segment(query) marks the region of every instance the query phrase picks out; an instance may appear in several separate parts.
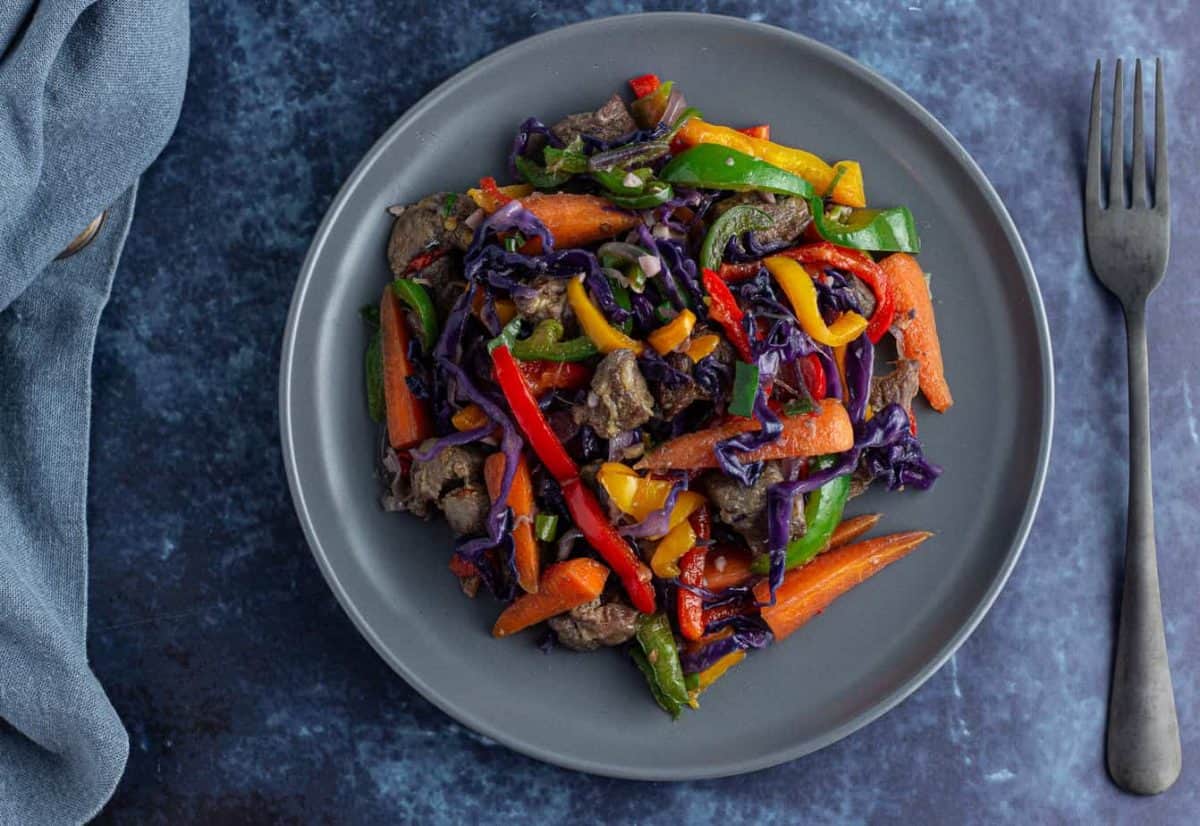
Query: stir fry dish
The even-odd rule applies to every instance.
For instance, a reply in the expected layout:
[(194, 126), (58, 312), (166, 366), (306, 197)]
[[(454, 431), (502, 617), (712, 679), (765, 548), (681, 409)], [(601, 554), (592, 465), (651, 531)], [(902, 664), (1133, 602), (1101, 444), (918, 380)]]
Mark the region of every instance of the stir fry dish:
[(881, 514), (846, 515), (847, 502), (871, 485), (927, 490), (942, 470), (923, 456), (914, 401), (919, 392), (938, 413), (952, 406), (914, 219), (906, 207), (869, 208), (858, 162), (834, 163), (774, 141), (766, 124), (739, 129), (710, 122), (687, 104), (678, 86), (649, 74), (631, 80), (632, 103), (617, 93), (594, 112), (570, 115), (550, 127), (534, 117), (521, 123), (512, 145), (505, 187), (489, 176), (465, 193), (438, 193), (397, 208), (386, 254), (394, 278), (364, 315), (368, 329), (365, 368), (369, 414), (380, 424), (383, 507), (428, 518), (439, 512), (458, 537), (448, 565), (470, 598), (482, 587), (503, 604), (492, 631), (498, 639), (536, 628), (529, 639), (580, 651), (620, 646), (644, 675), (652, 698), (673, 717), (697, 705), (700, 694), (748, 655), (794, 633), (841, 595), (912, 551), (932, 534), (920, 530), (866, 538)]

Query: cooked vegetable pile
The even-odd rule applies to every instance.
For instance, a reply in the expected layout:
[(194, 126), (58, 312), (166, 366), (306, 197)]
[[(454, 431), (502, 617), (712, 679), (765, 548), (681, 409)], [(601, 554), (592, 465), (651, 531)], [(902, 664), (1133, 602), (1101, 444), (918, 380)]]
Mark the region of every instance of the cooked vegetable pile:
[[(550, 128), (534, 117), (521, 124), (510, 154), (510, 175), (525, 182), (502, 188), (490, 177), (464, 194), (436, 194), (397, 209), (387, 254), (395, 278), (365, 315), (370, 332), (365, 364), (369, 413), (382, 425), (383, 506), (427, 518), (439, 511), (459, 537), (449, 567), (472, 598), (482, 585), (504, 604), (492, 632), (499, 638), (546, 623), (542, 644), (582, 650), (625, 645), (661, 707), (676, 716), (750, 651), (785, 638), (848, 590), (913, 550), (931, 534), (911, 532), (864, 539), (880, 515), (845, 516), (846, 502), (871, 484), (927, 489), (942, 471), (923, 456), (913, 404), (918, 390), (939, 413), (951, 407), (926, 276), (914, 257), (920, 241), (907, 208), (867, 209), (861, 167), (851, 160), (829, 165), (811, 153), (772, 142), (767, 125), (738, 130), (704, 121), (673, 84), (648, 75), (630, 81), (636, 98), (629, 106), (616, 94), (595, 112), (570, 115)], [(876, 347), (890, 336), (897, 356), (885, 375), (876, 374)]]

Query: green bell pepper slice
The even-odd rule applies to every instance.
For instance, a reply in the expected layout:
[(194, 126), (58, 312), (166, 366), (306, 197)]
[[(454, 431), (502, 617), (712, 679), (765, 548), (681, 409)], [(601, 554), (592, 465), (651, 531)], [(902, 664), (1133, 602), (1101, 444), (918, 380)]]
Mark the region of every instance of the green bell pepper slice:
[(920, 241), (911, 212), (904, 206), (880, 210), (837, 207), (825, 213), (821, 199), (814, 199), (810, 204), (816, 229), (822, 238), (840, 246), (867, 251), (919, 253)]
[(558, 532), (558, 516), (554, 514), (539, 513), (535, 518), (534, 531), (535, 535), (539, 540), (549, 542), (553, 541), (557, 538)]
[[(789, 541), (786, 550), (785, 569), (791, 569), (805, 564), (827, 548), (833, 533), (842, 518), (845, 506), (849, 498), (851, 474), (847, 473), (834, 478), (810, 494), (805, 507), (805, 516), (807, 527), (805, 534)], [(833, 466), (837, 460), (835, 456), (825, 455), (811, 461), (811, 470), (825, 470)], [(769, 559), (765, 554), (753, 560), (751, 568), (755, 573), (769, 574)]]
[(661, 181), (650, 179), (651, 171), (647, 169), (636, 170), (632, 174), (642, 182), (636, 186), (631, 186), (626, 183), (626, 177), (631, 173), (617, 169), (592, 171), (592, 177), (606, 190), (605, 197), (616, 205), (628, 209), (648, 209), (662, 204), (673, 198), (673, 191), (670, 185)]
[(539, 323), (532, 334), (526, 339), (511, 339), (510, 350), (514, 358), (523, 361), (542, 360), (560, 362), (581, 361), (595, 355), (599, 352), (594, 343), (585, 336), (563, 341), (564, 328), (561, 322), (553, 319), (547, 319)]
[(514, 160), (514, 165), (519, 175), (527, 182), (538, 189), (553, 189), (559, 187), (571, 178), (572, 174), (564, 171), (556, 172), (551, 172), (544, 166), (524, 156), (517, 156)]
[(731, 414), (744, 417), (752, 417), (754, 410), (754, 405), (759, 387), (760, 371), (756, 365), (738, 360), (735, 364), (735, 374), (731, 399), (728, 409)]
[(641, 650), (635, 650), (634, 658), (645, 675), (658, 704), (674, 716), (678, 715), (683, 706), (689, 705), (689, 698), (676, 642), (667, 616), (661, 612), (651, 615), (642, 615), (637, 622), (636, 638)]
[(660, 173), (660, 178), (668, 183), (695, 188), (726, 190), (742, 192), (754, 190), (801, 197), (807, 199), (814, 196), (813, 187), (808, 181), (792, 173), (746, 154), (717, 144), (699, 144), (675, 157)]
[(373, 422), (382, 423), (386, 417), (382, 375), (383, 371), (381, 349), (381, 332), (376, 329), (365, 352), (365, 374), (367, 401), (369, 415)]
[(423, 350), (427, 353), (432, 352), (438, 338), (439, 326), (437, 314), (429, 293), (424, 286), (409, 279), (395, 279), (392, 284), (393, 293), (416, 314)]
[(632, 102), (629, 108), (634, 119), (641, 128), (648, 129), (654, 127), (661, 119), (674, 86), (674, 81), (667, 81), (660, 84), (655, 91)]
[(774, 221), (765, 211), (749, 205), (743, 204), (732, 207), (715, 220), (709, 228), (702, 245), (699, 262), (702, 269), (716, 270), (720, 267), (725, 248), (731, 238), (748, 231), (768, 229)]

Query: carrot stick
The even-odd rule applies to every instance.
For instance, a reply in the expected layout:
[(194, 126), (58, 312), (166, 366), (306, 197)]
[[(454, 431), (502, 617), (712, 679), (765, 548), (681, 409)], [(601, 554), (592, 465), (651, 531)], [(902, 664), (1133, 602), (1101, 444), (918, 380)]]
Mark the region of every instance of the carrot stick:
[(706, 559), (705, 584), (708, 589), (719, 592), (744, 583), (752, 577), (751, 565), (752, 555), (747, 549), (733, 545), (718, 545), (710, 550)]
[(879, 262), (886, 275), (894, 298), (895, 310), (894, 332), (900, 357), (916, 359), (919, 364), (919, 387), (932, 407), (942, 413), (954, 403), (945, 377), (941, 350), (929, 288), (923, 270), (915, 258), (905, 253), (894, 253)]
[(399, 450), (414, 446), (433, 434), (425, 402), (413, 395), (405, 380), (413, 371), (408, 357), (409, 335), (401, 310), (398, 298), (390, 285), (384, 289), (380, 307), (381, 350), (383, 365), (384, 394), (389, 441), (392, 447)]
[[(761, 608), (761, 616), (778, 640), (784, 639), (821, 612), (836, 599), (890, 564), (902, 558), (931, 536), (931, 532), (913, 531), (869, 539), (821, 554), (804, 566), (789, 571), (776, 592), (776, 604)], [(766, 602), (769, 597), (769, 585), (764, 579), (755, 586), (754, 593), (759, 602)]]
[[(821, 401), (820, 411), (782, 418), (783, 431), (776, 443), (739, 455), (743, 460), (749, 461), (810, 456), (847, 451), (852, 447), (854, 439), (853, 429), (846, 410), (837, 399)], [(635, 465), (635, 469), (661, 471), (676, 468), (709, 468), (718, 466), (714, 448), (717, 443), (742, 433), (761, 429), (761, 424), (754, 419), (738, 418), (719, 426), (677, 437), (657, 447)]]
[(883, 514), (862, 514), (845, 519), (837, 525), (830, 539), (829, 550), (849, 543), (871, 530), (882, 518)]
[[(538, 589), (538, 577), (540, 565), (539, 550), (533, 531), (534, 501), (531, 478), (527, 462), (522, 455), (519, 459), (506, 504), (512, 509), (514, 520), (512, 531), (514, 560), (518, 585), (528, 593), (536, 593)], [(489, 495), (494, 502), (499, 493), (505, 469), (505, 454), (498, 451), (487, 458), (484, 468), (485, 481)]]
[[(550, 194), (535, 193), (520, 200), (522, 205), (540, 219), (552, 234), (556, 248), (563, 249), (580, 246), (611, 238), (634, 227), (638, 219), (634, 214), (619, 209), (603, 198), (593, 195), (564, 193)], [(530, 253), (540, 251), (540, 240), (534, 239), (521, 250)]]
[(597, 598), (602, 592), (610, 569), (592, 559), (581, 557), (566, 560), (547, 567), (540, 580), (538, 592), (520, 595), (502, 612), (493, 628), (492, 634), (499, 639), (510, 635)]

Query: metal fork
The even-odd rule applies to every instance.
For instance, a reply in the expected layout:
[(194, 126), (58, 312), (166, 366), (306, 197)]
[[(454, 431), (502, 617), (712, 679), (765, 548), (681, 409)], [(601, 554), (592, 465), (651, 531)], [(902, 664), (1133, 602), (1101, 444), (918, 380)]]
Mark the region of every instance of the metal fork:
[(1146, 299), (1164, 277), (1169, 251), (1169, 206), (1163, 68), (1161, 58), (1156, 63), (1154, 189), (1152, 207), (1148, 198), (1144, 128), (1142, 66), (1138, 59), (1135, 70), (1131, 204), (1126, 206), (1123, 123), (1123, 80), (1121, 60), (1116, 64), (1107, 206), (1101, 203), (1101, 62), (1096, 63), (1088, 144), (1085, 207), (1088, 252), (1097, 278), (1123, 304), (1128, 348), (1130, 471), (1124, 579), (1117, 648), (1110, 697), (1107, 739), (1107, 762), (1112, 779), (1125, 790), (1141, 794), (1158, 794), (1173, 785), (1181, 770), (1181, 747), (1163, 626), (1155, 546), (1150, 447)]

